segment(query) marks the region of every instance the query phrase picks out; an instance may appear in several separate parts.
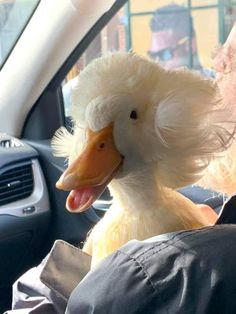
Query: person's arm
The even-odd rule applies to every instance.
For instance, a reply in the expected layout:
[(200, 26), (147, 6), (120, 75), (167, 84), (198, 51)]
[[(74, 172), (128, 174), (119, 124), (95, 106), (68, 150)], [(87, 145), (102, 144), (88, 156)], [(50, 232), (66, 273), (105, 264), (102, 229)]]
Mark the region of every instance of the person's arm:
[(57, 240), (54, 244), (53, 248), (47, 257), (42, 261), (40, 265), (29, 270), (18, 279), (13, 286), (13, 295), (12, 310), (6, 312), (5, 314), (16, 314), (20, 313), (27, 314), (61, 314), (65, 312), (67, 301), (71, 292), (88, 272), (90, 268), (91, 257), (77, 248), (61, 240)]
[[(40, 275), (47, 261), (48, 257), (47, 257), (36, 267), (32, 268), (21, 276), (13, 285), (13, 292), (12, 309), (6, 312), (5, 314), (21, 314), (25, 314), (32, 313), (33, 310), (37, 314), (46, 313), (51, 314), (55, 314), (56, 312), (55, 308), (53, 303), (54, 303), (56, 296), (47, 286), (42, 283), (40, 279)], [(66, 302), (57, 298), (58, 307), (65, 310), (66, 306)], [(60, 312), (63, 313), (63, 310)]]

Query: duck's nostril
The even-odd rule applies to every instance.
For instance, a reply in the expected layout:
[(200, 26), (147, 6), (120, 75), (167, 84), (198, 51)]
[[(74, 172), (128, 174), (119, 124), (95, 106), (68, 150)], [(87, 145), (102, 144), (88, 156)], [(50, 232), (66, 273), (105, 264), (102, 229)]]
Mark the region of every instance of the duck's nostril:
[(103, 149), (105, 147), (105, 143), (103, 141), (99, 146), (99, 148)]

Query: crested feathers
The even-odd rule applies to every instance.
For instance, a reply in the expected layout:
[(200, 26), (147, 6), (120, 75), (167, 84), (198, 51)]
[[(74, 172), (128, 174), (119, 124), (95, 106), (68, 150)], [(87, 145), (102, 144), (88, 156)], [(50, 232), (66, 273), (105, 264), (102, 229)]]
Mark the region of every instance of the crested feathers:
[(82, 149), (83, 145), (85, 141), (85, 129), (79, 126), (80, 125), (75, 125), (73, 130), (73, 134), (70, 132), (64, 127), (59, 128), (56, 132), (52, 139), (51, 144), (53, 151), (55, 156), (60, 157), (65, 157), (67, 160), (69, 164), (73, 161)]
[(53, 149), (54, 155), (58, 157), (66, 157), (68, 158), (72, 148), (74, 144), (73, 141), (74, 137), (73, 136), (65, 127), (60, 127), (56, 132), (51, 142), (51, 145)]

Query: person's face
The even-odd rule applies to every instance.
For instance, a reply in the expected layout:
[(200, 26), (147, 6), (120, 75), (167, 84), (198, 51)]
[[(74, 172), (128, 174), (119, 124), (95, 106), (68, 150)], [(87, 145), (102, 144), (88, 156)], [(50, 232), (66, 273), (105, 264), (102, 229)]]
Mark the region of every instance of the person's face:
[(173, 31), (174, 30), (164, 30), (152, 33), (151, 49), (148, 51), (150, 57), (157, 62), (167, 69), (176, 67), (187, 66), (188, 64), (188, 42), (187, 37), (179, 39)]

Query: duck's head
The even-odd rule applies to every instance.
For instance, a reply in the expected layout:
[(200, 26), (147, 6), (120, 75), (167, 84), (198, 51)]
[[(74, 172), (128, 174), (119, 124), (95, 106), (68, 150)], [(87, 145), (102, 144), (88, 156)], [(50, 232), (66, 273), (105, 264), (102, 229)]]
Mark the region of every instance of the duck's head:
[[(90, 102), (86, 108), (85, 117), (85, 125), (74, 133), (84, 133), (84, 138), (80, 140), (79, 146), (82, 144), (82, 149), (76, 154), (69, 155), (69, 166), (57, 183), (57, 187), (65, 190), (72, 191), (67, 200), (67, 208), (72, 211), (82, 211), (90, 206), (101, 194), (113, 178), (122, 178), (132, 174), (148, 165), (151, 161), (152, 149), (151, 136), (154, 137), (155, 129), (152, 130), (153, 125), (154, 113), (151, 107), (147, 106), (138, 106), (130, 96), (121, 94), (110, 96), (100, 96)], [(149, 129), (149, 135), (145, 140), (145, 129)]]
[(67, 210), (75, 212), (80, 212), (88, 209), (104, 190), (111, 180), (124, 178), (145, 169), (153, 169), (162, 185), (174, 188), (186, 185), (197, 180), (201, 172), (207, 165), (212, 156), (226, 146), (230, 137), (229, 133), (219, 125), (219, 116), (215, 107), (218, 104), (213, 83), (185, 70), (181, 71), (165, 71), (153, 62), (133, 54), (116, 54), (93, 61), (80, 75), (72, 96), (73, 101), (72, 116), (75, 125), (73, 135), (59, 133), (54, 140), (54, 146), (59, 155), (68, 155), (69, 165), (57, 183), (57, 187), (64, 190), (71, 191), (67, 199)]

